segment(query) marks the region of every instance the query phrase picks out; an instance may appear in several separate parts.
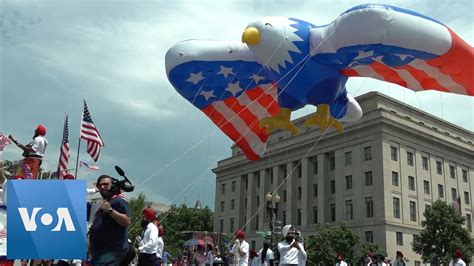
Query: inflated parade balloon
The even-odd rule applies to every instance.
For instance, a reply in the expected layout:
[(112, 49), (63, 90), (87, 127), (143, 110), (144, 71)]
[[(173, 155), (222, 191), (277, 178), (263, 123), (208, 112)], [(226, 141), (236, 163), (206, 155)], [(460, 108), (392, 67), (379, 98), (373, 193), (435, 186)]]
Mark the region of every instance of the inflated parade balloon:
[(360, 106), (347, 92), (345, 85), (349, 77), (369, 77), (397, 84), (415, 91), (434, 90), (474, 96), (474, 49), (446, 26), (432, 18), (408, 10), (386, 5), (360, 5), (346, 11), (328, 25), (318, 26), (298, 19), (281, 17), (266, 17), (249, 24), (242, 36), (242, 42), (191, 40), (178, 43), (166, 53), (166, 68), (169, 81), (181, 95), (207, 115), (216, 125), (238, 145), (250, 160), (258, 160), (264, 152), (269, 133), (278, 129), (286, 129), (297, 135), (298, 129), (290, 120), (291, 112), (309, 104), (317, 107), (316, 113), (304, 121), (307, 127), (317, 125), (323, 130), (331, 126), (340, 131), (344, 130), (341, 122), (357, 121), (363, 115)]

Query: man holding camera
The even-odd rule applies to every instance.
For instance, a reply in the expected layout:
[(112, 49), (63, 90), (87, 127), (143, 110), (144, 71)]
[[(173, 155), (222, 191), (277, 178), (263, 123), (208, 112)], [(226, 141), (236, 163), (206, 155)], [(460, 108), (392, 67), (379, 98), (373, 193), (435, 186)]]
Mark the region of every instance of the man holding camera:
[(304, 246), (295, 239), (296, 231), (295, 227), (291, 225), (287, 225), (282, 228), (282, 233), (285, 238), (286, 239), (277, 244), (277, 247), (280, 254), (280, 265), (306, 265), (307, 255), (305, 251)]
[(115, 179), (107, 175), (103, 175), (98, 178), (96, 185), (103, 199), (103, 201), (95, 215), (93, 223), (89, 231), (89, 236), (90, 250), (92, 257), (92, 265), (119, 265), (127, 253), (129, 247), (127, 239), (127, 227), (131, 224), (129, 204), (123, 198), (119, 197), (120, 191), (119, 182)]

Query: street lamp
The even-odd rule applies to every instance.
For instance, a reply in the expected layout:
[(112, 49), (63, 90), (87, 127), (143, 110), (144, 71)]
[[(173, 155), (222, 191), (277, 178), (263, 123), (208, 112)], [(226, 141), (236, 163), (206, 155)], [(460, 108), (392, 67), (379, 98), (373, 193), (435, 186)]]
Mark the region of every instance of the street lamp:
[(276, 221), (278, 214), (278, 205), (280, 201), (280, 196), (276, 192), (273, 196), (271, 192), (267, 192), (266, 196), (265, 194), (266, 206), (267, 216), (269, 221), (269, 225), (270, 231), (272, 234), (274, 230), (274, 222), (273, 218), (274, 216)]

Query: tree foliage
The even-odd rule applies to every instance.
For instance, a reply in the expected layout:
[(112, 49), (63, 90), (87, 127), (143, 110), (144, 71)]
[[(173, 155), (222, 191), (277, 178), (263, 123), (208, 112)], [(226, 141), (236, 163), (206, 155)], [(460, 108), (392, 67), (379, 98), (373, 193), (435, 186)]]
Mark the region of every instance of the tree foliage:
[(460, 249), (465, 260), (469, 263), (474, 251), (474, 242), (468, 231), (462, 226), (467, 220), (456, 211), (452, 206), (441, 200), (437, 200), (431, 207), (426, 209), (424, 215), (426, 220), (421, 222), (424, 228), (419, 235), (414, 235), (413, 250), (422, 256), (422, 261), (427, 262), (438, 263), (442, 261), (446, 264), (450, 261), (455, 250)]
[(354, 260), (354, 265), (358, 265), (361, 263), (365, 265), (365, 261), (368, 253), (371, 253), (377, 256), (382, 256), (387, 257), (387, 252), (383, 249), (381, 248), (377, 245), (373, 243), (364, 243), (357, 246), (357, 249), (355, 253)]
[(308, 240), (308, 265), (315, 265), (318, 263), (330, 264), (334, 265), (337, 261), (337, 257), (339, 254), (344, 256), (346, 261), (354, 261), (354, 247), (359, 241), (359, 237), (350, 230), (346, 223), (342, 223), (337, 227), (332, 228), (328, 225), (316, 225), (316, 235)]
[(142, 229), (141, 225), (142, 213), (143, 209), (147, 206), (145, 194), (141, 193), (140, 193), (137, 198), (132, 198), (129, 202), (129, 206), (131, 213), (131, 224), (128, 229), (129, 237), (133, 242), (136, 238), (136, 236), (140, 234)]

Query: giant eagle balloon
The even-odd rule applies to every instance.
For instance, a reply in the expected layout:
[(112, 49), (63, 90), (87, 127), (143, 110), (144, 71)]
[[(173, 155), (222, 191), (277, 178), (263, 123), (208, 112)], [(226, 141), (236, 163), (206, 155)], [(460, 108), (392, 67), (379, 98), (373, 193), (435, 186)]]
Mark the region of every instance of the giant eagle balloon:
[(362, 115), (361, 107), (347, 91), (345, 85), (349, 77), (368, 77), (397, 84), (415, 91), (432, 90), (474, 96), (474, 49), (446, 26), (434, 19), (408, 10), (386, 5), (360, 5), (346, 11), (328, 25), (318, 26), (298, 19), (281, 17), (265, 17), (249, 24), (243, 33), (241, 42), (194, 40), (183, 41), (170, 48), (166, 55), (166, 68), (169, 81), (181, 95), (207, 115), (216, 125), (238, 145), (250, 160), (258, 160), (263, 153), (270, 133), (278, 129), (286, 129), (297, 135), (298, 129), (290, 120), (291, 112), (309, 104), (317, 107), (316, 113), (304, 121), (307, 127), (318, 125), (322, 130), (333, 127), (339, 131), (343, 130), (342, 122), (358, 120)]

